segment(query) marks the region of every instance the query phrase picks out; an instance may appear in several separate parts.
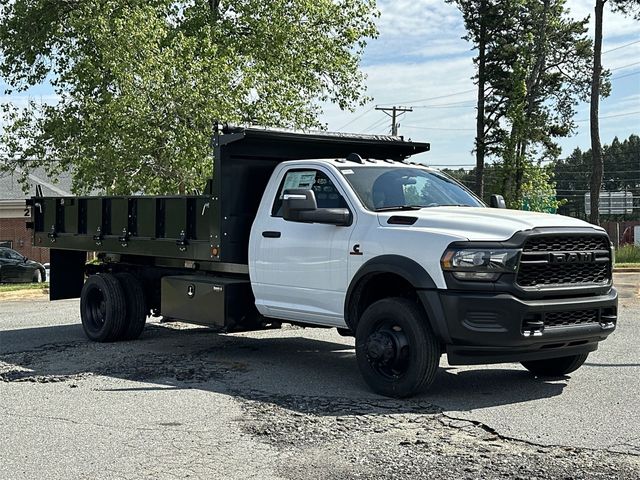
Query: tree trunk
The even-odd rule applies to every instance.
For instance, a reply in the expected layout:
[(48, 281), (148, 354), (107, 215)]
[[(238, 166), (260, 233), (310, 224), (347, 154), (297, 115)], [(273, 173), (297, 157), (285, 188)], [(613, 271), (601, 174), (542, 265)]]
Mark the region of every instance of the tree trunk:
[(475, 192), (481, 200), (484, 196), (484, 168), (485, 146), (485, 75), (487, 30), (484, 15), (486, 1), (483, 1), (481, 5), (479, 45), (478, 64), (478, 79), (477, 102), (476, 137), (476, 163)]
[(208, 0), (211, 17), (210, 16), (211, 22), (212, 23), (216, 23), (218, 18), (220, 0)]
[(606, 0), (596, 0), (595, 11), (595, 23), (594, 56), (592, 78), (590, 112), (590, 127), (592, 159), (592, 168), (590, 184), (590, 212), (589, 221), (594, 224), (599, 225), (599, 195), (601, 186), (603, 179), (603, 166), (602, 151), (599, 133), (599, 106), (601, 74), (602, 68), (601, 61), (602, 39), (603, 10)]
[(522, 208), (523, 200), (522, 193), (522, 189), (524, 181), (526, 155), (526, 143), (525, 132), (521, 132), (520, 138), (515, 149), (515, 176), (514, 195), (520, 205), (519, 209)]

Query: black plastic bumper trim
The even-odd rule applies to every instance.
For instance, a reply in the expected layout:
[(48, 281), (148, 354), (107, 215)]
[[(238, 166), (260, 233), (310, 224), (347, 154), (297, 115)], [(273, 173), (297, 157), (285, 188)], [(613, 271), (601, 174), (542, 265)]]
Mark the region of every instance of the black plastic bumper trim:
[[(494, 293), (439, 290), (420, 291), (419, 295), (436, 334), (445, 347), (450, 364), (470, 364), (516, 362), (527, 360), (561, 357), (596, 350), (598, 342), (603, 340), (615, 330), (617, 315), (617, 291), (612, 287), (609, 292), (603, 295), (553, 299), (525, 300), (506, 293)], [(525, 331), (527, 318), (544, 319), (544, 313), (577, 311), (589, 309), (598, 310), (598, 322), (566, 326), (543, 327), (534, 333)], [(535, 325), (536, 320), (529, 323)]]

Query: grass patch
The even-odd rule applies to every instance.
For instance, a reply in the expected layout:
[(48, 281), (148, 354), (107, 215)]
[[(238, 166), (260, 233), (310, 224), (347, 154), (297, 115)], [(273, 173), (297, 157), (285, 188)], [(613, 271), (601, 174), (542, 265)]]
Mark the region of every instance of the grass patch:
[(635, 269), (640, 268), (640, 264), (636, 263), (616, 263), (615, 266), (616, 269), (626, 269), (624, 268)]
[(0, 292), (8, 292), (26, 290), (36, 290), (40, 289), (41, 290), (49, 287), (49, 283), (20, 283), (16, 284), (0, 284)]
[(628, 244), (618, 248), (615, 253), (615, 266), (618, 267), (629, 264), (640, 264), (640, 247)]

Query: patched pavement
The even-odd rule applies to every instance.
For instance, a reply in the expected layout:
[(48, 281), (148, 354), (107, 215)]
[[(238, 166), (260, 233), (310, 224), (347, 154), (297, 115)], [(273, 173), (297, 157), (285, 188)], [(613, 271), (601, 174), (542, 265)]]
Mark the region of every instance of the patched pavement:
[(637, 346), (640, 339), (640, 274), (615, 275), (620, 292), (620, 319), (617, 331), (588, 360), (584, 367), (564, 378), (546, 381), (534, 379), (519, 364), (450, 368), (443, 359), (442, 368), (430, 392), (410, 400), (391, 400), (372, 394), (360, 379), (355, 360), (352, 339), (341, 337), (331, 330), (293, 328), (229, 335), (187, 325), (150, 323), (139, 341), (105, 344), (88, 343), (79, 324), (77, 299), (51, 303), (44, 300), (0, 301), (0, 422), (4, 438), (0, 446), (0, 478), (300, 478), (640, 478), (640, 354)]

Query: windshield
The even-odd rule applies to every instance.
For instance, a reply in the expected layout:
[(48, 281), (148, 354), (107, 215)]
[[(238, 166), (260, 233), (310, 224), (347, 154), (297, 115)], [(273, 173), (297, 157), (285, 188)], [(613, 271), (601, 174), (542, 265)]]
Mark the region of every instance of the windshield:
[(364, 167), (352, 166), (339, 169), (367, 209), (377, 211), (400, 209), (417, 209), (426, 207), (447, 206), (461, 206), (480, 207), (485, 206), (473, 194), (455, 181), (443, 174), (420, 168), (392, 167)]

